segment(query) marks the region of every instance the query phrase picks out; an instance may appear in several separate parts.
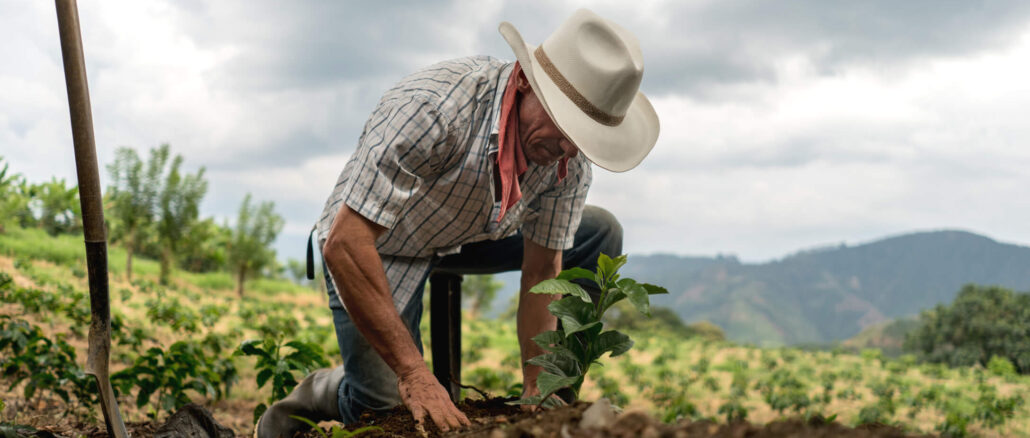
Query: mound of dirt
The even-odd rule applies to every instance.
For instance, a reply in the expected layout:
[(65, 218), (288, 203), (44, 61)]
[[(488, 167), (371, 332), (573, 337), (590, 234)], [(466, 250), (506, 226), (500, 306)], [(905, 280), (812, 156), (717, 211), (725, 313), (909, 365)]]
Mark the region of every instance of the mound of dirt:
[[(507, 399), (462, 401), (458, 406), (473, 422), (473, 427), (442, 435), (432, 424), (427, 425), (426, 436), (432, 438), (443, 437), (495, 438), (549, 437), (568, 438), (595, 437), (641, 438), (680, 437), (706, 437), (729, 438), (758, 437), (783, 438), (802, 437), (893, 438), (927, 436), (909, 434), (898, 428), (882, 425), (869, 425), (853, 428), (819, 419), (807, 422), (800, 419), (792, 419), (759, 425), (743, 422), (720, 424), (708, 421), (684, 421), (677, 424), (666, 424), (643, 412), (632, 411), (616, 414), (612, 411), (590, 416), (589, 421), (582, 421), (590, 404), (579, 402), (572, 405), (539, 412), (524, 412), (519, 407), (506, 405)], [(347, 425), (348, 431), (372, 425), (379, 428), (359, 435), (366, 438), (399, 437), (416, 437), (421, 436), (410, 413), (402, 406), (391, 411), (376, 415), (366, 413), (358, 423)], [(322, 438), (318, 431), (309, 431), (303, 438)]]

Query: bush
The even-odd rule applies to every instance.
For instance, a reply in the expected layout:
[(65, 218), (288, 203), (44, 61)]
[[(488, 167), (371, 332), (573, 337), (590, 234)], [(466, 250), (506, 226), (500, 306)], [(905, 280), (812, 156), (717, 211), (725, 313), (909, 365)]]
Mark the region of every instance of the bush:
[(1000, 287), (967, 285), (961, 291), (952, 304), (938, 306), (920, 315), (920, 326), (908, 335), (905, 342), (905, 350), (919, 353), (923, 359), (933, 362), (944, 363), (957, 367), (967, 367), (977, 364), (987, 367), (990, 359), (996, 356), (1010, 361), (1019, 374), (1030, 374), (1030, 343), (1026, 343), (1026, 333), (1030, 332), (1030, 294), (1014, 292)]
[(1016, 369), (1012, 362), (1005, 358), (996, 355), (991, 357), (991, 358), (987, 365), (987, 369), (994, 375), (1004, 377), (1016, 375)]

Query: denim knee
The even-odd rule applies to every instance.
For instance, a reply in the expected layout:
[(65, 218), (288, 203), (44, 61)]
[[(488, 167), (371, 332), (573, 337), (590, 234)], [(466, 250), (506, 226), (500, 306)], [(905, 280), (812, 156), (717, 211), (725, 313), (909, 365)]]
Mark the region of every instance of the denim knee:
[(622, 253), (622, 246), (623, 230), (619, 222), (612, 213), (600, 207), (588, 204), (584, 209), (582, 219), (575, 235), (573, 247), (563, 252), (563, 269), (574, 267), (581, 267), (592, 271), (596, 270), (597, 257), (602, 253), (614, 258)]

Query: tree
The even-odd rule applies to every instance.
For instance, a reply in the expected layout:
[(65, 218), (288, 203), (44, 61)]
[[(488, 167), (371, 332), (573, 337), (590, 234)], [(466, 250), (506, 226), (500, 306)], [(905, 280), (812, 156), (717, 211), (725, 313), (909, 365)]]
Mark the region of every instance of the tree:
[(227, 248), (233, 236), (233, 230), (229, 227), (216, 224), (212, 218), (208, 218), (199, 221), (192, 227), (183, 241), (178, 254), (179, 266), (187, 271), (196, 272), (210, 272), (227, 268)]
[(63, 233), (72, 233), (81, 229), (81, 205), (79, 201), (77, 186), (66, 186), (65, 180), (54, 177), (48, 182), (40, 184), (36, 187), (36, 198), (30, 201), (30, 205), (35, 205), (39, 211), (38, 225), (52, 236)]
[(244, 293), (244, 284), (247, 278), (259, 274), (261, 270), (275, 262), (275, 253), (271, 246), (284, 224), (283, 218), (274, 211), (274, 203), (270, 201), (264, 202), (257, 206), (251, 206), (251, 196), (248, 192), (241, 205), (235, 229), (229, 247), (229, 264), (237, 279), (237, 292), (241, 298)]
[(184, 246), (183, 241), (190, 233), (193, 226), (197, 224), (199, 213), (199, 205), (207, 189), (207, 183), (203, 176), (205, 170), (202, 166), (197, 173), (184, 175), (179, 172), (183, 161), (181, 155), (176, 155), (171, 164), (158, 198), (158, 216), (156, 224), (157, 237), (161, 248), (160, 263), (160, 284), (168, 284), (171, 271), (176, 262), (178, 251)]
[[(27, 191), (29, 186), (25, 182), (24, 178), (19, 174), (9, 172), (9, 163), (3, 163), (3, 166), (0, 170), (0, 233), (4, 233), (4, 227), (12, 223), (22, 224), (26, 218), (31, 218), (31, 213), (28, 206), (29, 199)], [(0, 162), (4, 158), (0, 156)]]
[(498, 291), (504, 286), (503, 282), (499, 281), (493, 275), (488, 274), (484, 275), (465, 275), (462, 282), (462, 295), (469, 303), (469, 312), (471, 318), (478, 318), (481, 311), (488, 311)]
[(112, 203), (111, 210), (114, 221), (119, 225), (116, 229), (117, 237), (122, 241), (127, 253), (126, 266), (126, 279), (131, 280), (133, 255), (148, 237), (156, 215), (157, 197), (160, 190), (161, 178), (169, 156), (169, 144), (164, 144), (159, 147), (151, 149), (149, 158), (144, 172), (144, 164), (134, 149), (124, 147), (118, 148), (115, 161), (107, 166), (113, 184), (108, 188), (107, 195)]
[(996, 356), (1008, 359), (1022, 375), (1030, 373), (1030, 344), (1027, 340), (1027, 335), (1030, 331), (1030, 294), (1014, 292), (1008, 289), (995, 286), (965, 285), (950, 305), (939, 305), (931, 310), (923, 311), (920, 316), (920, 325), (906, 337), (904, 350), (918, 352), (926, 361), (947, 363), (952, 366), (969, 366), (977, 364), (987, 366), (992, 357)]

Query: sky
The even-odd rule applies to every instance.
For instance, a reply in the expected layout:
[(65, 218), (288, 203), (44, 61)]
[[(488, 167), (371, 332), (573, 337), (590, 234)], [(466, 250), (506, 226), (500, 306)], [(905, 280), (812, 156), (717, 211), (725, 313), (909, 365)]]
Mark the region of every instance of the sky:
[[(518, 1), (478, 0), (388, 2), (229, 0), (106, 0), (79, 4), (98, 155), (102, 165), (111, 162), (118, 147), (147, 151), (168, 142), (190, 172), (204, 166), (209, 184), (201, 215), (232, 223), (245, 193), (274, 204), (287, 222), (275, 245), (281, 259), (303, 257), (307, 233), (318, 216), (369, 115), (382, 93), (406, 74), (444, 59), (480, 54), (515, 60), (496, 28), (501, 21), (513, 22), (529, 44), (539, 44), (574, 10), (584, 6), (634, 32), (644, 53), (645, 72), (641, 89), (655, 106), (663, 127), (656, 147), (638, 168), (618, 175), (596, 167), (588, 202), (610, 209), (623, 223), (627, 254), (733, 255), (756, 263), (822, 245), (856, 244), (917, 230), (964, 229), (1005, 242), (1030, 245), (1030, 122), (1030, 1), (909, 1), (828, 2), (821, 0)], [(0, 0), (0, 156), (32, 183), (55, 177), (75, 181), (69, 117), (54, 5), (44, 1)]]

